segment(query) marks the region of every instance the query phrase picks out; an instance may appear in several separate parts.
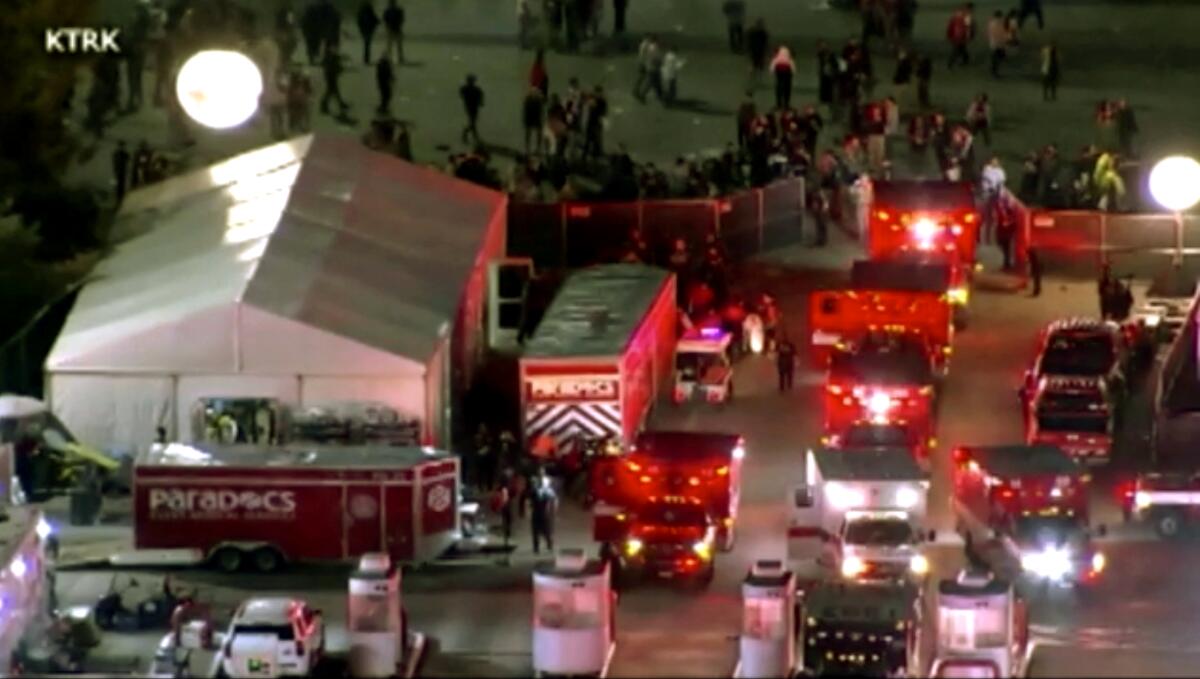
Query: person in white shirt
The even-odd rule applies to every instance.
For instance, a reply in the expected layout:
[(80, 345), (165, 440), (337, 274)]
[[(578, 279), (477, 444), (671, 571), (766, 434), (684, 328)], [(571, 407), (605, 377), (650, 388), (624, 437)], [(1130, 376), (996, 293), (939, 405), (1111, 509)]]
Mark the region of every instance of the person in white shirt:
[(1010, 38), (1003, 11), (997, 10), (989, 21), (987, 28), (987, 35), (991, 58), (991, 74), (995, 79), (1000, 77), (999, 67), (1006, 58), (1006, 50)]
[(663, 101), (665, 105), (669, 106), (675, 103), (677, 96), (677, 75), (686, 62), (677, 55), (673, 48), (668, 47), (662, 61), (661, 76), (664, 94)]
[(1006, 173), (998, 156), (993, 156), (982, 171), (980, 183), (984, 196), (984, 231), (981, 235), (981, 240), (990, 241), (997, 228), (997, 211), (999, 207), (1001, 198), (1006, 189)]

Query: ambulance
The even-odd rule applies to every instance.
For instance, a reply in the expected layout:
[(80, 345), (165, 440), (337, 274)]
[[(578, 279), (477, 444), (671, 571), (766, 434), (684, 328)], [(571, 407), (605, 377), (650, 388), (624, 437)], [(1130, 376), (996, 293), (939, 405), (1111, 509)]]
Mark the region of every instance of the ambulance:
[(689, 330), (680, 339), (675, 350), (675, 380), (673, 394), (674, 403), (679, 404), (694, 399), (699, 399), (709, 403), (725, 403), (734, 397), (733, 366), (731, 351), (732, 334), (721, 327), (709, 326)]
[(957, 577), (940, 581), (937, 589), (936, 638), (934, 656), (928, 676), (940, 678), (1002, 678), (1027, 676), (1033, 646), (1030, 642), (1027, 606), (1011, 582), (1004, 580), (985, 570), (967, 570), (960, 572)]

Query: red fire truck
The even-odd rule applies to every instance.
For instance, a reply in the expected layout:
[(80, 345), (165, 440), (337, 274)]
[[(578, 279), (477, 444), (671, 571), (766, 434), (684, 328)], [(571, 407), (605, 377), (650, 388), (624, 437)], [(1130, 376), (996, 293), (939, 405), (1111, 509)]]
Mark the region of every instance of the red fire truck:
[(591, 491), (596, 503), (594, 507), (594, 538), (601, 543), (613, 543), (624, 539), (627, 528), (622, 519), (627, 512), (634, 511), (651, 497), (687, 497), (699, 499), (717, 525), (716, 544), (724, 551), (731, 550), (735, 539), (735, 526), (740, 500), (741, 469), (746, 450), (744, 441), (739, 435), (707, 432), (653, 431), (640, 434), (631, 450), (626, 455), (601, 457), (593, 462), (591, 473)]
[[(1060, 448), (1053, 446), (1008, 445), (1004, 446), (963, 446), (953, 450), (953, 505), (956, 517), (956, 530), (965, 538), (969, 551), (972, 545), (982, 545), (999, 536), (1014, 536), (1019, 518), (1033, 516), (1054, 516), (1073, 517), (1085, 525), (1089, 520), (1088, 494), (1090, 475)], [(1020, 563), (1006, 563), (1007, 567), (1019, 569)], [(1007, 556), (1019, 558), (1019, 553)]]
[(851, 271), (851, 288), (856, 289), (884, 289), (900, 291), (936, 293), (944, 296), (951, 306), (955, 326), (959, 328), (965, 326), (969, 284), (965, 269), (957, 265), (943, 255), (917, 252), (905, 252), (883, 260), (860, 260), (853, 263)]
[(1027, 443), (1057, 446), (1080, 461), (1088, 464), (1103, 463), (1110, 459), (1116, 410), (1103, 379), (1096, 377), (1044, 377), (1039, 380), (1031, 398), (1027, 401), (1024, 414)]
[(189, 551), (225, 572), (239, 571), (246, 565), (263, 572), (273, 571), (293, 560), (353, 560), (368, 552), (387, 552), (395, 561), (420, 562), (436, 559), (458, 540), (459, 458), (427, 448), (378, 447), (230, 448), (200, 449), (180, 444), (156, 445), (136, 460), (133, 476), (134, 530), (136, 549)]
[(531, 338), (525, 344), (520, 363), (520, 392), (526, 440), (531, 441), (545, 433), (555, 441), (559, 456), (590, 441), (612, 439), (626, 445), (631, 442), (661, 394), (670, 391), (676, 345), (677, 308), (674, 276), (665, 270), (634, 264), (611, 264), (575, 272), (563, 285)]
[(922, 181), (883, 181), (874, 183), (873, 198), (868, 221), (868, 253), (872, 260), (888, 259), (907, 252), (942, 253), (951, 265), (970, 273), (975, 263), (976, 240), (980, 217), (970, 182)]
[(845, 349), (872, 331), (900, 332), (920, 336), (928, 354), (928, 360), (940, 374), (948, 367), (953, 337), (952, 309), (946, 294), (934, 291), (871, 289), (815, 291), (810, 297), (809, 318), (812, 357), (816, 365), (826, 365), (832, 352), (839, 348)]
[(868, 433), (897, 435), (895, 431), (883, 432), (878, 426), (899, 427), (905, 446), (911, 449), (918, 460), (924, 459), (934, 442), (935, 422), (935, 379), (929, 356), (930, 351), (922, 336), (909, 333), (871, 333), (850, 350), (836, 351), (831, 357), (827, 374), (825, 392), (824, 441), (831, 447), (842, 447)]

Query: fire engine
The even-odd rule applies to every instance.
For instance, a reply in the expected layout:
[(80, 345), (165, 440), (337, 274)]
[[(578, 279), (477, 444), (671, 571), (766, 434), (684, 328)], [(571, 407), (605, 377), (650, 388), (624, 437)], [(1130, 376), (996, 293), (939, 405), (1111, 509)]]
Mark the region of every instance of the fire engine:
[(887, 260), (914, 253), (941, 258), (954, 270), (954, 304), (966, 305), (970, 278), (975, 265), (977, 234), (980, 219), (971, 184), (966, 182), (924, 181), (886, 181), (874, 183), (873, 200), (868, 219), (868, 250), (871, 260)]
[(702, 503), (717, 525), (716, 544), (724, 551), (731, 550), (735, 540), (735, 525), (740, 502), (740, 485), (743, 461), (746, 453), (745, 441), (739, 435), (710, 432), (653, 431), (640, 433), (628, 454), (621, 456), (606, 456), (593, 462), (590, 482), (592, 495), (595, 499), (593, 532), (596, 541), (609, 543), (623, 539), (627, 527), (618, 520), (620, 516), (634, 510), (649, 497), (683, 496), (695, 498)]
[(939, 373), (944, 373), (948, 365), (953, 337), (952, 310), (946, 295), (935, 291), (916, 290), (854, 289), (816, 291), (810, 296), (809, 315), (812, 359), (816, 365), (825, 365), (833, 352), (839, 348), (845, 349), (861, 341), (864, 335), (879, 332), (909, 336), (921, 344), (928, 355), (927, 359)]
[(1009, 445), (1003, 446), (958, 447), (953, 452), (953, 503), (957, 531), (966, 539), (968, 553), (980, 554), (974, 549), (999, 537), (1004, 548), (998, 570), (1020, 571), (1020, 552), (1013, 541), (1019, 518), (1030, 516), (1063, 516), (1073, 518), (1086, 526), (1089, 519), (1088, 492), (1090, 477), (1075, 460), (1058, 447), (1045, 445)]
[(1033, 646), (1030, 642), (1027, 605), (1011, 582), (999, 578), (990, 572), (965, 570), (955, 578), (939, 581), (937, 603), (937, 634), (933, 661), (929, 673), (931, 677), (969, 677), (994, 678), (1026, 676)]
[(677, 344), (675, 356), (675, 380), (673, 399), (676, 404), (698, 397), (710, 403), (723, 403), (733, 398), (734, 393), (731, 351), (732, 333), (718, 327), (701, 327), (687, 331)]
[(1099, 378), (1077, 377), (1043, 377), (1038, 382), (1036, 389), (1026, 405), (1024, 415), (1027, 443), (1056, 445), (1083, 463), (1102, 463), (1110, 460), (1116, 412), (1105, 382)]
[(920, 335), (876, 332), (870, 334), (852, 348), (836, 351), (831, 357), (827, 374), (824, 403), (824, 442), (831, 447), (841, 447), (849, 440), (869, 433), (862, 428), (870, 426), (890, 426), (899, 428), (903, 439), (917, 459), (924, 460), (930, 447), (935, 443), (935, 377), (929, 358), (928, 348)]
[(1182, 536), (1186, 528), (1200, 516), (1200, 473), (1192, 472), (1147, 473), (1138, 477), (1128, 495), (1127, 516), (1141, 522), (1149, 522), (1161, 537), (1173, 539)]
[(1119, 404), (1124, 394), (1129, 357), (1126, 339), (1120, 327), (1115, 323), (1087, 318), (1061, 319), (1048, 325), (1040, 334), (1035, 358), (1025, 374), (1020, 393), (1021, 399), (1027, 403), (1033, 395), (1042, 377), (1090, 377), (1104, 380), (1113, 401)]
[(966, 324), (966, 307), (969, 297), (969, 284), (968, 271), (947, 260), (943, 255), (915, 252), (901, 254), (882, 260), (860, 260), (853, 263), (851, 271), (851, 288), (856, 289), (883, 289), (901, 291), (935, 293), (943, 296), (952, 307), (955, 325), (960, 328)]
[(878, 677), (916, 676), (918, 668), (922, 614), (920, 592), (911, 584), (842, 582), (820, 584), (805, 594), (802, 605), (801, 645), (802, 663), (806, 675)]
[[(924, 530), (929, 479), (903, 447), (883, 450), (809, 450), (806, 459), (806, 482), (793, 490), (793, 506), (789, 529), (789, 556), (798, 574), (815, 574), (819, 580), (827, 570), (849, 580), (921, 581), (928, 572), (929, 564), (924, 552), (925, 540), (935, 537)], [(814, 537), (820, 544), (814, 559), (809, 541)]]
[(695, 497), (679, 496), (649, 497), (632, 511), (620, 513), (616, 519), (621, 525), (622, 538), (617, 545), (608, 545), (604, 551), (610, 562), (615, 560), (617, 577), (623, 583), (630, 584), (648, 577), (688, 580), (702, 588), (711, 583), (715, 573), (714, 557), (717, 546), (717, 524), (704, 503)]

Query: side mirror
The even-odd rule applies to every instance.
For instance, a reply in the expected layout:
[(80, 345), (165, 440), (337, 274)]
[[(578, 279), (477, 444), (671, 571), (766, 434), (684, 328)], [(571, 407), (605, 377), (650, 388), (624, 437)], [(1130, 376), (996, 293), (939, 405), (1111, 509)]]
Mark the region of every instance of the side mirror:
[(1101, 524), (1096, 527), (1095, 531), (1097, 536), (1103, 538), (1107, 536), (1108, 532), (1107, 526), (1105, 524)]
[(794, 491), (793, 500), (795, 508), (805, 509), (813, 507), (815, 503), (815, 499), (813, 493), (812, 488), (808, 486), (799, 486)]

